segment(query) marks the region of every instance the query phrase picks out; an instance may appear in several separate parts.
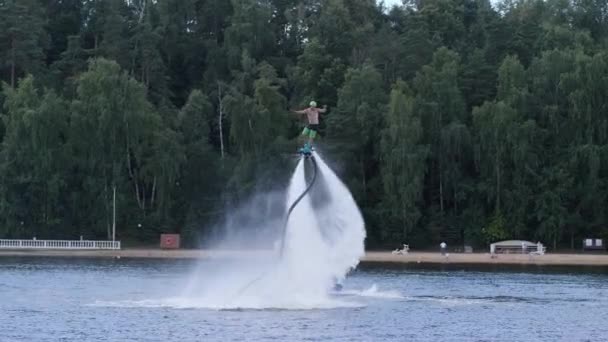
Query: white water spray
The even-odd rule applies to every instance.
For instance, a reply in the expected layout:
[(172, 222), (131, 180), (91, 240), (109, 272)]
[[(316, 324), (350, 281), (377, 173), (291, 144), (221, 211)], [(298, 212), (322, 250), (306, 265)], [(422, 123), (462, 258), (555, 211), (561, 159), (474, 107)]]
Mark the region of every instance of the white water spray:
[[(316, 181), (311, 190), (296, 206), (289, 217), (285, 231), (284, 252), (278, 263), (271, 265), (269, 270), (240, 293), (233, 304), (239, 307), (305, 308), (312, 307), (330, 307), (347, 304), (331, 298), (329, 294), (336, 281), (344, 278), (349, 271), (357, 266), (360, 258), (364, 255), (364, 242), (366, 235), (363, 218), (352, 196), (346, 187), (325, 163), (320, 156), (316, 155), (317, 172)], [(308, 185), (306, 173), (316, 172), (310, 168), (306, 170), (308, 161), (301, 159), (294, 173), (287, 194), (287, 208), (305, 191)]]
[[(364, 254), (364, 240), (366, 235), (363, 218), (356, 204), (349, 191), (322, 159), (318, 154), (316, 158), (318, 169), (317, 181), (313, 187), (310, 194), (304, 198), (294, 210), (287, 224), (285, 256), (281, 269), (291, 274), (291, 278), (298, 284), (302, 284), (302, 288), (293, 288), (298, 291), (310, 291), (314, 293), (326, 293), (333, 285), (335, 281), (343, 279), (347, 272), (358, 265), (360, 259)], [(306, 186), (304, 174), (304, 163), (300, 162), (292, 180), (289, 191), (288, 203), (292, 203), (304, 190)]]

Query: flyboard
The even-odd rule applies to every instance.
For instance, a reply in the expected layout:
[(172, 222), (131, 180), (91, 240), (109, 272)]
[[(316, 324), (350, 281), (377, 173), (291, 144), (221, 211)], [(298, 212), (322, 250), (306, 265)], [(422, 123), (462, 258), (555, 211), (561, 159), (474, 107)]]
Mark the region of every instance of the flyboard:
[[(305, 160), (303, 161), (310, 161), (312, 165), (312, 176), (305, 189), (299, 196), (290, 206), (287, 211), (284, 221), (280, 244), (278, 263), (282, 261), (284, 254), (286, 236), (289, 219), (293, 211), (306, 196), (314, 185), (317, 178), (318, 167), (314, 155), (314, 148), (307, 143), (303, 147), (299, 149), (299, 156)], [(267, 272), (265, 272), (244, 286), (236, 295), (239, 296), (256, 283), (265, 277), (272, 269)]]

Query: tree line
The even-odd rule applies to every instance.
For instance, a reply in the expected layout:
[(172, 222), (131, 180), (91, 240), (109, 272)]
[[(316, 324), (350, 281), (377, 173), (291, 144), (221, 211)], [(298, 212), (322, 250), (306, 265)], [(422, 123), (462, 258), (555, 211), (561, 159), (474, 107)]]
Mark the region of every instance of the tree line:
[(554, 247), (578, 248), (583, 237), (608, 237), (608, 79), (608, 3), (603, 0), (506, 0), (496, 4), (488, 0), (406, 0), (391, 9), (371, 0), (0, 0), (0, 76), (2, 80), (0, 139), (0, 236), (12, 238), (107, 238), (112, 228), (114, 199), (119, 238), (135, 243), (157, 240), (158, 232), (180, 232), (191, 246), (234, 206), (252, 194), (286, 184), (302, 124), (287, 109), (304, 107), (311, 99), (330, 108), (322, 121), (319, 147), (352, 191), (363, 212), (367, 226), (369, 247), (409, 244), (423, 246), (439, 242), (484, 246), (487, 242), (510, 238), (540, 240)]

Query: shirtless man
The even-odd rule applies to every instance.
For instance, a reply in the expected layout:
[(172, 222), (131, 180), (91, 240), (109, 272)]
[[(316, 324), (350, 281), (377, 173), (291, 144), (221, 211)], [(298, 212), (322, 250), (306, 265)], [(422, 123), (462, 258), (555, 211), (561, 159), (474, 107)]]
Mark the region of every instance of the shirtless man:
[(294, 113), (307, 115), (308, 125), (304, 129), (301, 135), (304, 137), (308, 137), (308, 141), (304, 147), (304, 150), (312, 151), (312, 144), (317, 134), (319, 125), (319, 113), (324, 113), (327, 111), (327, 107), (325, 104), (322, 109), (317, 107), (316, 101), (310, 101), (310, 107), (302, 110), (293, 111)]

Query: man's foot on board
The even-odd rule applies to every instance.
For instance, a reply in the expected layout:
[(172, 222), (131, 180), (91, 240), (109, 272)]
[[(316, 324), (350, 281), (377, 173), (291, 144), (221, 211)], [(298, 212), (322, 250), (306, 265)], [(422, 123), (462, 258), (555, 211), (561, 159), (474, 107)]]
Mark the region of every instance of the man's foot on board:
[(300, 148), (299, 151), (300, 153), (306, 156), (310, 156), (314, 150), (314, 148), (307, 143), (303, 146), (305, 147)]

